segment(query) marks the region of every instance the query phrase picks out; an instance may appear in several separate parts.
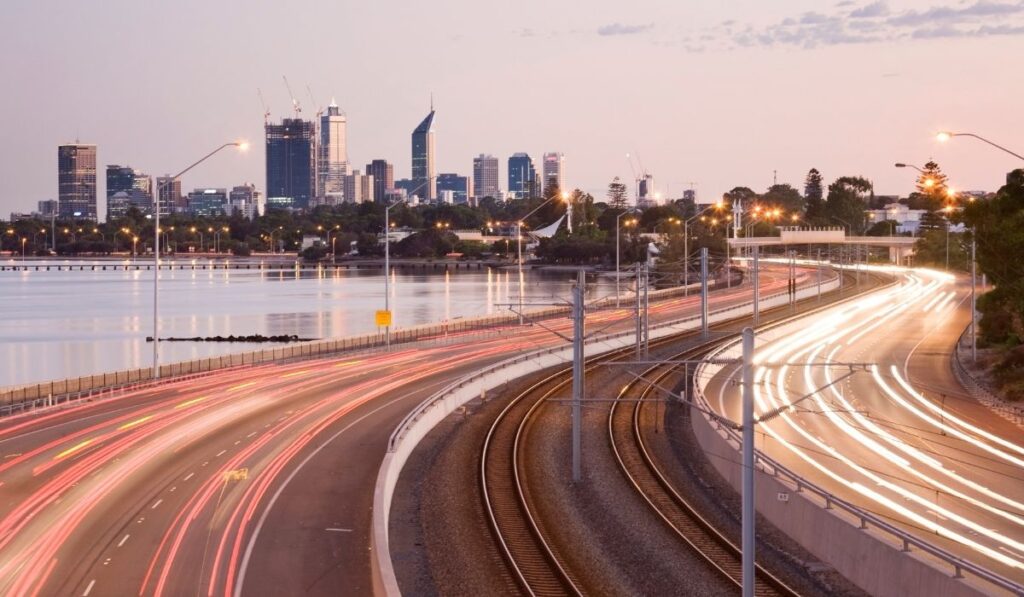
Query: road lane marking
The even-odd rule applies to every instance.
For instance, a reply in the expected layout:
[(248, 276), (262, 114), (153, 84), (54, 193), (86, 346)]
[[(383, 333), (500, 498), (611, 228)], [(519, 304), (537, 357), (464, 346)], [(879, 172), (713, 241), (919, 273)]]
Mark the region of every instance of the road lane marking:
[(234, 445), (237, 445), (241, 443), (241, 440), (238, 440), (234, 442)]
[(218, 453), (215, 456), (215, 457), (219, 457), (226, 453), (226, 449), (222, 450)]
[(200, 466), (204, 467), (208, 465), (209, 463), (209, 461), (206, 461)]
[(182, 480), (187, 481), (194, 476), (194, 472), (191, 472)]
[(117, 547), (122, 547), (129, 538), (131, 534), (126, 534), (121, 540), (118, 544)]
[(253, 432), (252, 432), (245, 437), (250, 438), (256, 435), (258, 433), (255, 431)]
[(82, 594), (82, 597), (88, 597), (96, 582), (96, 580), (92, 579), (89, 583), (86, 588)]
[(289, 378), (293, 377), (302, 376), (312, 372), (312, 370), (303, 370), (298, 372), (290, 373), (281, 376), (281, 378)]
[(352, 532), (353, 530), (354, 529), (338, 528), (325, 528), (325, 531), (332, 532)]
[(176, 490), (176, 486), (172, 486), (174, 487), (170, 488), (169, 492), (174, 492)]
[(184, 408), (202, 401), (206, 399), (206, 397), (200, 397), (194, 399), (183, 402), (178, 404), (175, 408), (178, 409)]
[(8, 459), (17, 457), (23, 455), (20, 453), (16, 453), (12, 454), (9, 454), (4, 456), (4, 459)]
[(129, 422), (122, 425), (117, 430), (126, 430), (141, 424), (153, 418), (153, 415), (148, 415), (134, 421)]
[(248, 382), (231, 387), (226, 390), (228, 392), (233, 392), (256, 384), (258, 382), (252, 381), (253, 382)]
[(151, 507), (151, 509), (155, 509), (157, 507), (162, 503), (162, 499), (158, 499)]
[(95, 438), (92, 438), (85, 440), (74, 446), (56, 455), (55, 460), (58, 460), (76, 452), (86, 447), (95, 441)]

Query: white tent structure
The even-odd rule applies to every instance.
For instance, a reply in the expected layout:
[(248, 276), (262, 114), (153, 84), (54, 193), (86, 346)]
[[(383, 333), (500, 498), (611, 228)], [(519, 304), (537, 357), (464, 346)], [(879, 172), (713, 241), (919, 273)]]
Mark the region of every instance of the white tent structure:
[(564, 215), (550, 225), (543, 228), (531, 231), (527, 231), (526, 234), (533, 239), (537, 240), (543, 238), (552, 238), (556, 233), (566, 216)]

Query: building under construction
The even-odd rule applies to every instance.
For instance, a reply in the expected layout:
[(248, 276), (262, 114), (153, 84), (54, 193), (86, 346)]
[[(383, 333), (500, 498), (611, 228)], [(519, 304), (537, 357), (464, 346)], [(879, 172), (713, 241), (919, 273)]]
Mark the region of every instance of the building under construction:
[(317, 172), (317, 130), (315, 122), (303, 120), (299, 118), (284, 118), (279, 125), (267, 123), (265, 127), (266, 141), (266, 194), (268, 203), (280, 207), (291, 207), (297, 209), (307, 209), (316, 194)]

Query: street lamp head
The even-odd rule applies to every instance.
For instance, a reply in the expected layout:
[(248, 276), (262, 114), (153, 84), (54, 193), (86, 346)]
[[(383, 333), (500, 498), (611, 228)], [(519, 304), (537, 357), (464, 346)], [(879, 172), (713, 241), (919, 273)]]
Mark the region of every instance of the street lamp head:
[(945, 142), (951, 139), (954, 135), (954, 133), (946, 131), (941, 131), (936, 134), (936, 139), (941, 142)]
[(563, 201), (568, 202), (570, 199), (571, 195), (568, 191), (564, 191), (561, 193), (561, 197)]
[(897, 168), (906, 168), (907, 166), (907, 164), (903, 163), (896, 163), (893, 165)]
[(923, 183), (926, 188), (930, 188), (934, 186), (936, 184), (934, 179), (930, 178), (925, 178), (923, 182)]
[(247, 140), (241, 140), (234, 143), (234, 144), (240, 151), (245, 152), (249, 151), (250, 145)]
[(956, 197), (956, 192), (954, 188), (950, 187), (946, 189), (946, 193), (948, 197), (952, 199)]

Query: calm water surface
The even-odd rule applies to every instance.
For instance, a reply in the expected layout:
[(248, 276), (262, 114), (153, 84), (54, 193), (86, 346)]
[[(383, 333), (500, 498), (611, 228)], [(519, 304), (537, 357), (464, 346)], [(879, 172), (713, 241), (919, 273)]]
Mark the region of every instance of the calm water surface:
[[(0, 272), (0, 387), (151, 365), (152, 345), (144, 339), (152, 333), (152, 271)], [(383, 308), (384, 278), (378, 271), (306, 271), (264, 272), (249, 270), (161, 271), (161, 336), (185, 337), (225, 335), (297, 335), (304, 338), (328, 338), (375, 332), (374, 311)], [(392, 273), (392, 309), (396, 328), (508, 311), (507, 304), (519, 301), (519, 286), (514, 268), (430, 273), (397, 270)], [(166, 363), (273, 346), (268, 344), (192, 342), (161, 342), (161, 361)], [(567, 300), (573, 273), (526, 273), (526, 302), (549, 302), (554, 297)], [(604, 294), (611, 288), (605, 281), (593, 293)]]

